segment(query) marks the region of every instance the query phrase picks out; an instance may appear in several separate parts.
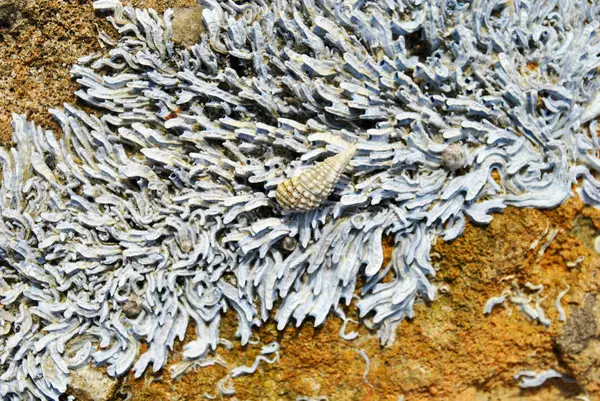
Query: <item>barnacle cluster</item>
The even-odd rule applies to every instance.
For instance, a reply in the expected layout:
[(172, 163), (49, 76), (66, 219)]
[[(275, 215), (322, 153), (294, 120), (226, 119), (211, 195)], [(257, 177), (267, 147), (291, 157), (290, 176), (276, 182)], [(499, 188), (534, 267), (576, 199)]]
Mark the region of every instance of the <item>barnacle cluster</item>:
[[(99, 111), (93, 115), (71, 105), (50, 111), (63, 128), (60, 137), (14, 115), (14, 148), (0, 151), (3, 178), (0, 189), (0, 394), (5, 400), (56, 399), (67, 389), (69, 371), (90, 362), (107, 367), (108, 375), (121, 376), (132, 369), (139, 378), (150, 364), (155, 371), (163, 367), (176, 339), (182, 339), (193, 320), (197, 338), (185, 338), (184, 358), (188, 361), (206, 357), (219, 343), (219, 324), (225, 310), (232, 308), (239, 317), (238, 337), (247, 344), (254, 327), (273, 317), (281, 330), (292, 320), (298, 325), (310, 317), (316, 326), (357, 295), (360, 317), (389, 344), (400, 321), (412, 316), (415, 300), (435, 298), (429, 250), (436, 237), (451, 240), (462, 233), (467, 218), (476, 223), (489, 223), (493, 212), (512, 206), (552, 208), (570, 196), (575, 182), (584, 201), (598, 206), (600, 199), (597, 125), (600, 54), (600, 5), (586, 0), (394, 0), (254, 0), (245, 2), (202, 0), (205, 31), (199, 44), (180, 50), (171, 43), (172, 14), (123, 7), (118, 0), (97, 0), (94, 7), (114, 14), (109, 19), (122, 36), (117, 40), (106, 33), (99, 35), (110, 51), (81, 58), (71, 73), (81, 87), (76, 96)], [(356, 152), (327, 195), (305, 213), (282, 208), (275, 197), (279, 184), (350, 148)], [(383, 266), (382, 240), (387, 237), (395, 244), (390, 263)], [(139, 355), (141, 342), (150, 346)]]

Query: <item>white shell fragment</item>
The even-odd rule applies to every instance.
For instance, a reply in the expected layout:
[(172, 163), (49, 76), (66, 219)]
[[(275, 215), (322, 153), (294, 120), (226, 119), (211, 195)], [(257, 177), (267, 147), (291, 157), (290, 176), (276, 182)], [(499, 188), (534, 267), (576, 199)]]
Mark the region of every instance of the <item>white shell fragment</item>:
[[(511, 287), (505, 289), (500, 296), (489, 298), (484, 307), (483, 311), (484, 315), (490, 314), (495, 306), (504, 305), (511, 314), (510, 310), (505, 302), (508, 301), (513, 305), (515, 305), (525, 318), (530, 321), (538, 321), (546, 327), (550, 326), (552, 322), (549, 318), (547, 318), (541, 304), (547, 299), (541, 295), (544, 290), (543, 284), (535, 285), (528, 282), (523, 285), (530, 291), (535, 292), (528, 295), (522, 291), (517, 282), (513, 282)], [(556, 304), (558, 310), (560, 307), (560, 300), (561, 296), (560, 294)], [(559, 322), (562, 316), (559, 309)], [(534, 305), (530, 305), (533, 301)]]
[(331, 157), (322, 162), (279, 184), (276, 191), (276, 198), (280, 206), (286, 210), (298, 212), (304, 212), (312, 210), (316, 208), (330, 195), (333, 190), (335, 185), (350, 162), (356, 151), (356, 147), (353, 146), (339, 154)]
[[(124, 7), (119, 0), (97, 0), (93, 7), (108, 13), (116, 32), (99, 35), (106, 51), (81, 58), (70, 73), (79, 86), (75, 96), (96, 111), (93, 115), (69, 104), (49, 110), (61, 129), (60, 136), (13, 115), (13, 146), (0, 151), (0, 400), (61, 400), (73, 369), (93, 363), (114, 377), (160, 370), (166, 365), (176, 341), (185, 341), (179, 375), (190, 367), (225, 362), (216, 357), (222, 316), (232, 310), (238, 317), (237, 336), (242, 345), (252, 341), (254, 328), (273, 318), (279, 330), (311, 320), (317, 326), (357, 297), (358, 314), (386, 345), (394, 341), (398, 324), (413, 316), (416, 301), (435, 299), (430, 248), (437, 238), (449, 241), (461, 235), (468, 221), (484, 225), (507, 206), (553, 208), (577, 192), (586, 203), (600, 207), (600, 141), (597, 136), (600, 93), (600, 3), (588, 1), (478, 1), (306, 1), (296, 0), (202, 1), (204, 30), (198, 43), (181, 50), (171, 42), (173, 13)], [(494, 313), (496, 304), (514, 305), (530, 320), (550, 325), (539, 289), (505, 292), (487, 302), (483, 312)], [(273, 344), (249, 366), (236, 368), (219, 382), (218, 391), (233, 395), (231, 377), (250, 373), (278, 357)], [(557, 234), (553, 231), (532, 245), (546, 249)], [(383, 243), (392, 245), (391, 259), (384, 265)], [(343, 339), (357, 337), (342, 326)]]
[(570, 383), (574, 383), (576, 381), (574, 379), (557, 371), (553, 369), (549, 369), (539, 372), (524, 370), (520, 371), (519, 373), (514, 375), (514, 379), (519, 381), (519, 387), (524, 388), (533, 388), (541, 386), (548, 380), (554, 378), (559, 378), (566, 382)]

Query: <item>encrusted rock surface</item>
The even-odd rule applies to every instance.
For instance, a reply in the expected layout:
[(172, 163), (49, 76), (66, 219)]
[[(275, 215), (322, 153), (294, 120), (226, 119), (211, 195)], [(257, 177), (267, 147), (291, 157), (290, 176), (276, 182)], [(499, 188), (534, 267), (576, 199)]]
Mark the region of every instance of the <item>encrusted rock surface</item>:
[[(556, 342), (572, 342), (579, 330), (568, 329), (575, 326), (571, 321), (586, 316), (586, 299), (600, 287), (600, 279), (595, 272), (600, 266), (600, 257), (588, 246), (600, 228), (600, 213), (575, 199), (555, 210), (542, 212), (528, 209), (507, 209), (486, 227), (468, 226), (464, 234), (452, 243), (439, 243), (433, 250), (438, 253), (436, 285), (442, 286), (440, 297), (430, 305), (422, 304), (416, 307), (416, 319), (401, 323), (394, 345), (382, 349), (376, 337), (358, 325), (349, 322), (345, 332), (359, 331), (357, 340), (345, 341), (339, 339), (340, 322), (333, 318), (317, 329), (305, 324), (300, 329), (288, 328), (282, 335), (271, 324), (261, 328), (257, 334), (263, 344), (277, 339), (281, 345), (281, 360), (276, 364), (262, 366), (256, 374), (237, 378), (234, 383), (237, 398), (245, 400), (294, 400), (299, 397), (327, 396), (329, 400), (396, 401), (401, 394), (408, 400), (450, 400), (473, 401), (515, 400), (534, 401), (564, 401), (585, 393), (578, 385), (553, 378), (539, 388), (521, 390), (513, 376), (521, 370), (541, 371), (552, 368), (578, 379), (593, 400), (600, 395), (597, 382), (585, 368), (598, 360), (595, 340), (590, 341), (582, 352), (566, 356), (557, 350)], [(224, 367), (214, 366), (189, 372), (179, 380), (171, 381), (165, 371), (160, 381), (145, 379), (129, 379), (134, 401), (180, 396), (195, 400), (205, 395), (218, 395), (217, 384), (226, 374)], [(547, 299), (541, 304), (552, 323), (547, 329), (539, 323), (529, 321), (513, 306), (495, 308), (489, 316), (483, 316), (482, 309), (488, 298), (498, 295), (513, 279), (520, 283), (544, 284)], [(234, 365), (251, 365), (261, 345), (240, 346), (234, 342), (233, 351), (220, 350), (219, 355)], [(540, 258), (541, 243), (534, 249), (529, 249), (548, 225), (560, 231)], [(561, 300), (569, 318), (566, 323), (560, 323), (553, 302), (567, 284), (572, 288)], [(233, 339), (236, 328), (235, 318), (231, 315), (225, 320), (223, 337)], [(370, 368), (365, 380), (366, 363), (359, 353), (362, 349), (370, 360)], [(584, 255), (584, 261), (570, 269), (566, 264)]]
[[(269, 325), (258, 332), (262, 344), (277, 339), (282, 345), (282, 359), (278, 364), (261, 367), (258, 373), (234, 380), (238, 399), (257, 400), (294, 399), (298, 396), (328, 396), (330, 400), (395, 400), (404, 393), (409, 400), (433, 399), (488, 400), (508, 395), (525, 400), (563, 400), (579, 391), (555, 379), (540, 389), (520, 391), (512, 377), (518, 370), (556, 368), (573, 375), (591, 391), (597, 391), (597, 382), (586, 368), (594, 364), (598, 348), (597, 334), (582, 333), (576, 319), (589, 320), (594, 307), (588, 294), (598, 291), (599, 281), (595, 274), (600, 264), (590, 245), (600, 226), (600, 213), (574, 200), (559, 209), (545, 212), (508, 209), (485, 228), (468, 226), (463, 236), (452, 243), (437, 245), (439, 267), (436, 284), (448, 287), (433, 305), (419, 305), (416, 319), (402, 323), (395, 344), (385, 349), (364, 329), (350, 323), (347, 331), (356, 330), (361, 334), (357, 340), (346, 342), (339, 339), (340, 322), (329, 320), (322, 328), (314, 329), (306, 324), (299, 329), (288, 328), (282, 335)], [(51, 128), (46, 109), (66, 101), (74, 101), (74, 86), (69, 79), (68, 66), (78, 57), (98, 49), (94, 24), (104, 27), (104, 19), (90, 19), (91, 9), (87, 3), (73, 7), (72, 2), (43, 0), (22, 10), (34, 23), (0, 31), (5, 43), (0, 48), (0, 66), (4, 72), (0, 81), (0, 131), (6, 141), (9, 134), (10, 112), (27, 112), (32, 119)], [(512, 275), (511, 280), (545, 284), (548, 298), (543, 304), (554, 323), (547, 329), (539, 324), (529, 322), (515, 309), (510, 316), (500, 307), (486, 317), (481, 312), (487, 299), (500, 293), (508, 282), (500, 280)], [(182, 398), (202, 400), (204, 393), (216, 394), (216, 383), (226, 373), (224, 368), (216, 366), (192, 372), (178, 381), (170, 382), (165, 372), (163, 381), (133, 380), (129, 382), (135, 400)], [(251, 364), (261, 346), (242, 347), (235, 343), (233, 351), (218, 351), (234, 365)], [(539, 246), (531, 251), (530, 246), (548, 225), (559, 228), (558, 234), (543, 255), (539, 257)], [(567, 283), (573, 288), (562, 301), (570, 318), (563, 329), (553, 308), (554, 299)], [(191, 1), (135, 1), (131, 5), (157, 7), (195, 4)], [(223, 337), (234, 338), (235, 319), (230, 316), (223, 328)], [(365, 377), (365, 362), (359, 353), (361, 348), (370, 359), (370, 370)], [(586, 258), (572, 269), (566, 266), (581, 256)], [(54, 16), (56, 11), (61, 13), (60, 26)], [(566, 363), (569, 371), (562, 370), (560, 362)], [(562, 344), (558, 352), (554, 344)]]

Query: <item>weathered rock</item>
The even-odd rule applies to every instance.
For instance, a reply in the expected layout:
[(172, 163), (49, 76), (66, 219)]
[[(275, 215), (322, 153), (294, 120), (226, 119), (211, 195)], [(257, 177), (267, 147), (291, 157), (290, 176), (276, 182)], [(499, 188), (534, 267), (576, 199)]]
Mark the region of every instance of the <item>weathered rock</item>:
[(202, 21), (202, 6), (196, 6), (194, 7), (174, 7), (174, 12), (172, 26), (173, 27), (172, 40), (176, 44), (187, 47), (199, 43), (201, 35), (204, 31), (204, 25)]
[(585, 299), (583, 307), (573, 311), (566, 324), (562, 333), (555, 342), (555, 346), (561, 360), (568, 368), (572, 376), (583, 386), (589, 391), (597, 391), (600, 387), (600, 307), (596, 294), (588, 294)]
[(89, 365), (88, 365), (70, 373), (70, 384), (68, 389), (68, 393), (76, 397), (77, 401), (107, 401), (114, 397), (120, 386), (120, 381), (112, 379), (101, 371)]
[(556, 342), (557, 348), (561, 354), (566, 355), (578, 354), (585, 349), (596, 334), (597, 326), (595, 313), (596, 305), (596, 295), (588, 294), (585, 299), (583, 308), (575, 309), (569, 318), (561, 335)]

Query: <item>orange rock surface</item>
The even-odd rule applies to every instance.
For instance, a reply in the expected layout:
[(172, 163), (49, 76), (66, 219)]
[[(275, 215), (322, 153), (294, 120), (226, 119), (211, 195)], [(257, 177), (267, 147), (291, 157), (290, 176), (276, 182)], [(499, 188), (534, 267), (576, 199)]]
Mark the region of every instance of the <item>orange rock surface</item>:
[[(522, 370), (543, 370), (552, 368), (577, 377), (583, 372), (572, 372), (567, 364), (562, 363), (553, 346), (565, 323), (560, 323), (554, 305), (557, 295), (569, 285), (572, 289), (561, 301), (570, 317), (572, 308), (582, 306), (585, 293), (597, 291), (600, 283), (597, 273), (600, 260), (591, 247), (600, 219), (600, 213), (573, 198), (557, 210), (543, 211), (510, 208), (497, 216), (489, 226), (480, 227), (468, 226), (464, 234), (452, 243), (438, 243), (434, 249), (437, 277), (433, 280), (441, 289), (437, 300), (429, 305), (417, 305), (415, 318), (400, 325), (395, 344), (386, 348), (381, 347), (376, 337), (362, 326), (350, 324), (347, 331), (357, 330), (361, 335), (354, 341), (344, 341), (339, 336), (341, 322), (332, 316), (322, 327), (314, 328), (307, 324), (298, 329), (289, 327), (279, 334), (271, 323), (257, 331), (262, 344), (277, 340), (281, 345), (281, 361), (272, 365), (262, 364), (255, 374), (233, 379), (238, 400), (294, 400), (300, 396), (312, 397), (327, 396), (329, 400), (383, 400), (396, 401), (401, 394), (408, 400), (564, 400), (583, 392), (579, 386), (552, 379), (538, 389), (520, 390), (512, 376)], [(203, 400), (205, 395), (218, 395), (216, 383), (227, 374), (227, 369), (218, 366), (189, 371), (182, 379), (170, 381), (167, 371), (160, 373), (161, 381), (129, 379), (126, 385), (132, 390), (133, 400), (166, 399), (174, 395), (186, 400)], [(543, 309), (552, 322), (549, 328), (526, 319), (515, 306), (497, 307), (487, 317), (481, 312), (489, 297), (498, 296), (513, 280), (522, 286), (527, 282), (544, 285)], [(218, 354), (233, 366), (252, 365), (261, 345), (239, 346), (235, 341), (233, 350), (218, 349)], [(531, 245), (547, 230), (558, 229), (558, 234), (540, 257), (540, 252), (547, 235), (531, 250)], [(225, 321), (224, 338), (234, 339), (235, 319), (231, 315)], [(591, 379), (584, 383), (591, 392), (598, 391), (598, 383)], [(584, 256), (583, 262), (572, 268), (566, 266), (580, 256)], [(366, 364), (360, 349), (369, 357), (370, 367), (366, 376)], [(586, 358), (600, 357), (594, 347)], [(351, 307), (348, 314), (356, 320), (356, 311)]]

